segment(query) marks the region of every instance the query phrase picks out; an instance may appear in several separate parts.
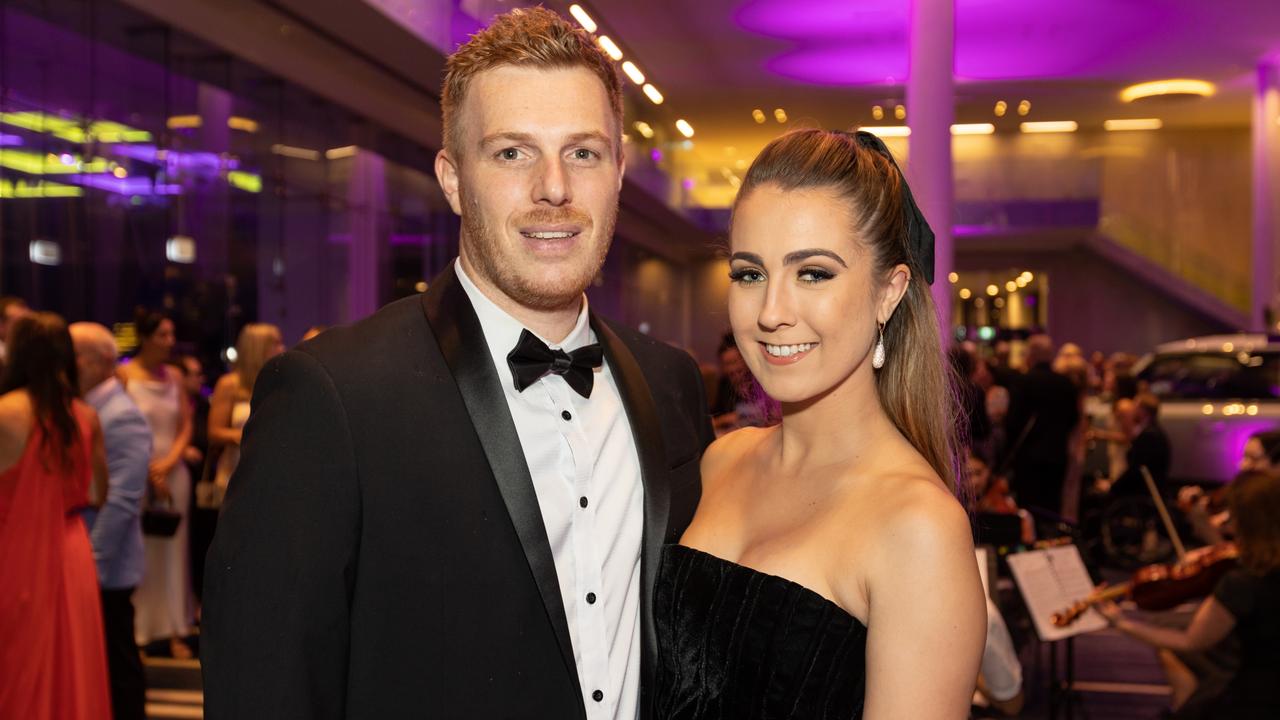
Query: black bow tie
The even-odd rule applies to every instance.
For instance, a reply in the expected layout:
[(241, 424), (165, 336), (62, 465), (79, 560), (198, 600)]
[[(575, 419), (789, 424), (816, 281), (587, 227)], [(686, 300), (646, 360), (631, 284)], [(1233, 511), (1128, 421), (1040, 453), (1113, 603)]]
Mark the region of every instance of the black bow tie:
[(526, 329), (522, 332), (516, 347), (506, 356), (513, 374), (515, 389), (521, 392), (548, 373), (559, 375), (577, 392), (585, 398), (589, 397), (594, 384), (594, 370), (602, 365), (603, 353), (600, 344), (592, 344), (567, 353), (559, 349), (552, 349)]

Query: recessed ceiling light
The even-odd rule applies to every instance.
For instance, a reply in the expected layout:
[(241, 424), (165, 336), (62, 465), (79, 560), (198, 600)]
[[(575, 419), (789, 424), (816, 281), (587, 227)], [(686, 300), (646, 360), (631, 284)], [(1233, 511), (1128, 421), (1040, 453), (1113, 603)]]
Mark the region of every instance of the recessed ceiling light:
[(784, 124), (787, 122), (788, 118), (787, 114), (784, 109), (780, 108), (774, 109), (774, 116), (776, 121), (780, 124)]
[(895, 118), (899, 120), (905, 120), (906, 116), (906, 109), (904, 105), (900, 104), (894, 107), (894, 112)]
[(613, 60), (617, 61), (622, 59), (623, 53), (613, 40), (606, 35), (600, 35), (597, 39), (598, 43)]
[(588, 33), (594, 33), (598, 27), (596, 23), (586, 12), (582, 7), (576, 4), (572, 4), (569, 8), (570, 13)]
[(872, 118), (878, 121), (884, 119), (884, 111), (882, 106), (878, 105), (874, 105), (872, 109)]
[(1123, 89), (1119, 95), (1123, 102), (1132, 102), (1140, 99), (1160, 96), (1181, 95), (1190, 95), (1206, 97), (1213, 95), (1216, 91), (1214, 84), (1203, 80), (1191, 79), (1169, 79), (1135, 84)]
[(626, 75), (637, 85), (643, 85), (645, 81), (645, 76), (635, 64), (631, 61), (627, 61), (622, 64), (622, 68)]
[(1008, 107), (1006, 102), (1002, 100), (997, 101), (994, 107), (994, 112), (995, 116), (999, 117), (1003, 117), (1006, 113)]
[(1019, 116), (1024, 116), (1028, 115), (1031, 109), (1031, 101), (1024, 99), (1019, 104), (1017, 110)]
[(752, 116), (754, 120), (757, 124), (762, 124), (766, 122), (766, 116), (763, 110), (757, 108), (752, 111)]

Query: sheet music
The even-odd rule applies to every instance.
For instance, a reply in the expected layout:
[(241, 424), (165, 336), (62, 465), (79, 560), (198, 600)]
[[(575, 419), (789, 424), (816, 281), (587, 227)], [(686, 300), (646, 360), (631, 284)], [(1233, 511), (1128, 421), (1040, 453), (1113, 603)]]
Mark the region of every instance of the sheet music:
[(1075, 545), (1024, 552), (1007, 556), (1008, 564), (1031, 615), (1038, 635), (1044, 641), (1058, 640), (1106, 628), (1108, 624), (1100, 614), (1091, 608), (1075, 622), (1066, 628), (1055, 627), (1051, 621), (1052, 614), (1062, 611), (1092, 593), (1094, 586)]

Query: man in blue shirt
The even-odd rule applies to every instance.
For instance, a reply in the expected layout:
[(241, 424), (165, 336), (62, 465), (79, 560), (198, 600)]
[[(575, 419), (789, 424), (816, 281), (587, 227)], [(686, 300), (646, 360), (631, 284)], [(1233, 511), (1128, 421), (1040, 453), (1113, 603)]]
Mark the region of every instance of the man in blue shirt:
[(152, 448), (152, 432), (142, 414), (114, 375), (119, 357), (114, 338), (105, 326), (81, 321), (69, 327), (76, 351), (80, 390), (85, 400), (97, 411), (101, 423), (110, 478), (105, 503), (98, 511), (86, 514), (100, 583), (114, 719), (119, 720), (145, 720), (145, 681), (141, 659), (134, 638), (134, 610), (131, 595), (144, 576), (145, 560), (140, 518), (147, 487), (148, 466)]

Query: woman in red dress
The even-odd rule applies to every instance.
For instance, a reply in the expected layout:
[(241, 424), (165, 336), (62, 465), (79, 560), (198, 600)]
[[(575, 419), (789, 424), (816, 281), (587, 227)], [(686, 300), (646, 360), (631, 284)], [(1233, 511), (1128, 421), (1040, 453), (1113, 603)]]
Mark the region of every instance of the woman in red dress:
[(19, 320), (8, 333), (8, 362), (0, 393), (0, 718), (99, 720), (111, 717), (109, 690), (97, 576), (89, 538), (78, 511), (90, 502), (90, 482), (95, 502), (102, 502), (107, 474), (100, 426), (93, 410), (75, 397), (78, 385), (74, 349), (64, 321), (54, 313), (39, 313)]

